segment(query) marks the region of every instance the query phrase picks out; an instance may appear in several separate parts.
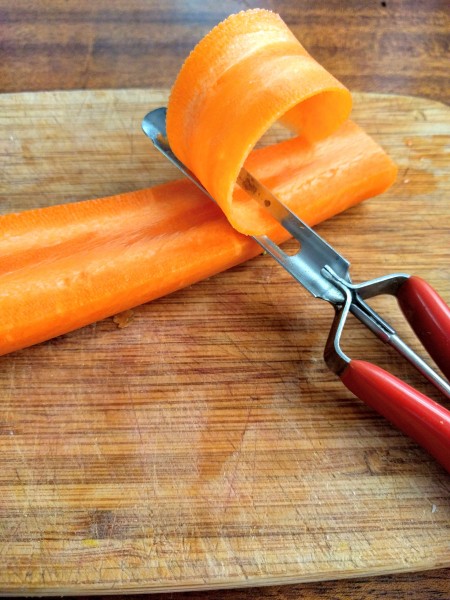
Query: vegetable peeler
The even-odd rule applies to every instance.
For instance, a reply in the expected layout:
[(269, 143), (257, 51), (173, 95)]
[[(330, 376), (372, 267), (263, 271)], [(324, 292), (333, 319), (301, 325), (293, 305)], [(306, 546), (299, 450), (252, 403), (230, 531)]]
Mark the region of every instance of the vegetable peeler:
[[(335, 314), (325, 347), (324, 358), (329, 368), (338, 375), (346, 387), (360, 399), (376, 410), (427, 450), (450, 472), (450, 411), (385, 370), (368, 362), (349, 358), (341, 348), (340, 341), (347, 317), (350, 312), (383, 342), (390, 345), (406, 359), (448, 399), (450, 399), (450, 384), (409, 347), (399, 336), (393, 327), (365, 301), (383, 293), (395, 296), (405, 317), (428, 352), (445, 376), (450, 380), (450, 308), (430, 285), (418, 277), (400, 273), (392, 274), (358, 284), (353, 284), (349, 273), (350, 263), (287, 207), (243, 167), (236, 182), (266, 209), (300, 244), (299, 252), (289, 256), (266, 235), (251, 237), (315, 297), (323, 299), (334, 306)], [(142, 122), (142, 129), (159, 151), (210, 198), (214, 200), (196, 177), (172, 152), (166, 134), (166, 108), (162, 107), (147, 113)]]

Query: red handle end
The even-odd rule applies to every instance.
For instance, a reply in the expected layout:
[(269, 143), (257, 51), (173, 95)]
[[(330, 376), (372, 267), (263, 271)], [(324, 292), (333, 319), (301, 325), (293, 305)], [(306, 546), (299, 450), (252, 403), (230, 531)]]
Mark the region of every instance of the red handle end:
[(412, 328), (443, 373), (450, 379), (450, 309), (439, 295), (429, 284), (419, 277), (413, 276), (406, 280), (399, 290), (397, 296), (398, 302), (402, 311)]
[(392, 423), (416, 441), (427, 450), (450, 472), (450, 412), (440, 405), (389, 373), (375, 365), (364, 361), (352, 360), (341, 374), (341, 378), (346, 387), (359, 398), (384, 416)]

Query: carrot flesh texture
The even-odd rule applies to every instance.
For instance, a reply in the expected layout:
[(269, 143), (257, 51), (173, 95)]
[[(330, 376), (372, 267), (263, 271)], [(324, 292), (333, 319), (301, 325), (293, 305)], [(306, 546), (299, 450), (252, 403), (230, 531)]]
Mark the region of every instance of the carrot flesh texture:
[[(175, 152), (196, 174), (221, 207), (214, 204), (191, 183), (183, 180), (148, 189), (103, 199), (46, 208), (0, 217), (0, 313), (0, 355), (54, 337), (187, 286), (257, 255), (262, 249), (249, 237), (240, 233), (266, 233), (280, 244), (289, 234), (234, 183), (243, 164), (306, 222), (313, 225), (340, 212), (362, 200), (386, 190), (395, 179), (396, 167), (382, 149), (356, 125), (346, 120), (352, 106), (349, 92), (311, 58), (276, 14), (258, 9), (233, 15), (210, 32), (191, 53), (181, 71), (170, 96), (167, 121), (169, 139)], [(251, 150), (260, 136), (278, 119), (284, 120), (300, 136), (263, 149)]]
[[(0, 289), (0, 354), (4, 354), (54, 337), (177, 290), (236, 265), (258, 254), (262, 250), (252, 239), (234, 230), (220, 209), (186, 179), (151, 188), (107, 198), (39, 209), (0, 217), (0, 274), (2, 282)], [(354, 123), (347, 122), (334, 134), (314, 144), (297, 138), (251, 152), (247, 164), (255, 175), (309, 224), (313, 225), (342, 211), (363, 199), (384, 191), (395, 179), (396, 167), (380, 147)], [(272, 221), (269, 225), (270, 233), (279, 243), (288, 237), (288, 233)], [(237, 195), (246, 196), (242, 190), (237, 190)]]
[(337, 130), (349, 116), (352, 104), (350, 92), (314, 60), (295, 38), (278, 15), (266, 10), (254, 9), (233, 15), (217, 26), (197, 45), (185, 62), (176, 80), (169, 99), (167, 117), (167, 133), (173, 151), (196, 175), (221, 207), (233, 226), (242, 233), (254, 235), (264, 234), (271, 225), (271, 218), (258, 210), (256, 202), (244, 200), (236, 191), (235, 185), (239, 172), (257, 141), (278, 120), (283, 120), (309, 142), (320, 140)]

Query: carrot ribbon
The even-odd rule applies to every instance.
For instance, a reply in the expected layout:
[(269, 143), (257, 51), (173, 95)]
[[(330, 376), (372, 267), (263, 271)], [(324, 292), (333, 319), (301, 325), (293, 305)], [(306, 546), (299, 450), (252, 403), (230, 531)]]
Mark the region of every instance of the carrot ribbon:
[(267, 213), (248, 197), (244, 199), (235, 194), (237, 176), (250, 152), (262, 135), (278, 120), (283, 121), (305, 140), (312, 142), (322, 139), (337, 130), (349, 116), (352, 104), (350, 92), (312, 58), (301, 45), (277, 14), (266, 10), (256, 9), (234, 14), (217, 26), (197, 45), (183, 65), (173, 87), (169, 100), (167, 116), (167, 133), (173, 151), (196, 175), (219, 204), (233, 226), (243, 233), (255, 235), (263, 234), (271, 221)]

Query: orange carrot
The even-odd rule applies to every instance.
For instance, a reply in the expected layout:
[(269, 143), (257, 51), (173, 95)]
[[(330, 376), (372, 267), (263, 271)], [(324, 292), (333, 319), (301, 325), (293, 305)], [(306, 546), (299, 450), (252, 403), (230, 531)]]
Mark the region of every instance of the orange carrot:
[[(102, 199), (44, 208), (0, 217), (0, 355), (43, 341), (169, 293), (226, 269), (258, 254), (262, 250), (250, 238), (235, 231), (217, 206), (186, 179), (152, 188)], [(311, 225), (330, 217), (363, 199), (384, 191), (393, 181), (397, 169), (381, 148), (355, 124), (347, 122), (334, 134), (319, 142), (309, 143), (297, 138), (254, 151), (248, 159), (248, 166), (258, 178)], [(289, 237), (280, 227), (270, 230), (278, 242)]]
[(173, 151), (196, 175), (219, 204), (235, 228), (246, 234), (263, 234), (272, 221), (269, 215), (252, 200), (236, 197), (235, 186), (238, 174), (251, 150), (262, 135), (276, 121), (281, 119), (308, 141), (318, 140), (332, 133), (348, 118), (352, 105), (350, 92), (316, 62), (299, 43), (278, 15), (266, 10), (254, 9), (233, 15), (217, 26), (197, 45), (185, 62), (177, 78), (169, 99), (167, 118), (167, 133)]
[[(340, 212), (366, 198), (384, 191), (395, 178), (396, 168), (383, 150), (356, 125), (347, 120), (351, 104), (350, 93), (307, 54), (278, 16), (263, 10), (251, 10), (228, 18), (203, 39), (184, 64), (170, 97), (168, 112), (168, 136), (177, 155), (192, 168), (219, 203), (224, 212), (186, 180), (108, 198), (39, 209), (0, 217), (0, 354), (23, 348), (167, 294), (239, 263), (259, 253), (261, 248), (250, 238), (232, 228), (224, 213), (244, 232), (267, 233), (279, 243), (289, 236), (240, 189), (235, 188), (236, 177), (245, 160), (246, 167), (311, 226)], [(263, 132), (280, 117), (302, 135), (263, 149), (250, 151)]]

